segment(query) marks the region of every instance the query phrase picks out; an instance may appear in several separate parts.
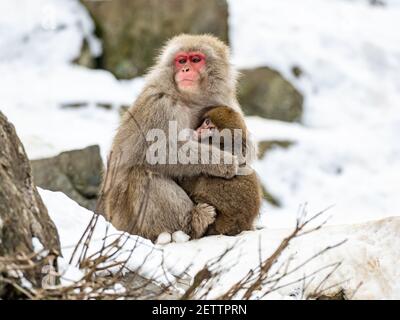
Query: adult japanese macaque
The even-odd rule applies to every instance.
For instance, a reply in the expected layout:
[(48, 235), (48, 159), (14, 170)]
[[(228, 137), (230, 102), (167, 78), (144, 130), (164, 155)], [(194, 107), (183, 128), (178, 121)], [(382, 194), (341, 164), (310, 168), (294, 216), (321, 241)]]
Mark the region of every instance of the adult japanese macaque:
[[(259, 212), (262, 201), (262, 194), (260, 182), (256, 174), (252, 169), (229, 180), (224, 178), (203, 176), (199, 177), (188, 177), (181, 179), (180, 184), (195, 203), (207, 203), (213, 205), (216, 209), (217, 214), (215, 222), (210, 225), (205, 233), (208, 235), (223, 234), (232, 236), (246, 230), (252, 230), (254, 221)], [(236, 140), (236, 150), (242, 154), (244, 159), (246, 158), (244, 145), (246, 145), (248, 134), (246, 126), (241, 115), (230, 108), (222, 106), (214, 108), (209, 111), (205, 114), (203, 122), (196, 131), (194, 137), (203, 141), (216, 144), (223, 150), (230, 150), (230, 152), (235, 152), (235, 138)]]
[[(183, 232), (193, 238), (200, 238), (215, 219), (215, 208), (207, 203), (194, 203), (176, 181), (184, 177), (194, 177), (202, 175), (231, 179), (237, 174), (239, 165), (237, 158), (230, 153), (223, 152), (211, 145), (201, 151), (212, 155), (212, 161), (206, 162), (193, 161), (199, 153), (199, 142), (194, 140), (187, 141), (172, 138), (174, 131), (180, 132), (184, 129), (196, 129), (206, 108), (217, 105), (228, 105), (241, 115), (241, 110), (236, 98), (236, 74), (229, 62), (229, 48), (215, 37), (208, 35), (179, 35), (167, 42), (155, 64), (146, 77), (144, 88), (130, 109), (126, 112), (114, 139), (108, 161), (107, 170), (104, 175), (98, 210), (118, 229), (142, 236), (161, 243), (182, 240)], [(154, 151), (154, 147), (162, 142), (160, 130), (168, 141), (165, 148)], [(182, 152), (191, 154), (191, 161), (179, 161), (182, 157)]]

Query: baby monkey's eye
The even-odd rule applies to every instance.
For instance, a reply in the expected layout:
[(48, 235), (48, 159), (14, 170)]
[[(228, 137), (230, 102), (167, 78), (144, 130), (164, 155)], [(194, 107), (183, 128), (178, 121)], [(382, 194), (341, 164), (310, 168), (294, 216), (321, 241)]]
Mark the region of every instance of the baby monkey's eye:
[(197, 56), (193, 56), (195, 57), (192, 57), (191, 61), (194, 63), (197, 63), (201, 61), (201, 57)]
[(210, 119), (206, 118), (205, 120), (205, 124), (208, 125), (210, 124)]

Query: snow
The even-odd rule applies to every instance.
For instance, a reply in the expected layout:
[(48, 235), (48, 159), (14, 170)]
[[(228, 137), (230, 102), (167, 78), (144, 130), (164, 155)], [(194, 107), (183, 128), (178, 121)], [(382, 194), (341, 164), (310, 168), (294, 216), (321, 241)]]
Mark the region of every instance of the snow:
[[(0, 7), (2, 14), (0, 18), (0, 85), (1, 109), (14, 124), (30, 158), (33, 159), (55, 155), (62, 151), (99, 144), (105, 159), (114, 131), (119, 123), (118, 108), (122, 105), (130, 105), (140, 89), (142, 79), (136, 79), (129, 81), (117, 81), (113, 75), (106, 71), (87, 69), (70, 63), (79, 56), (83, 39), (87, 40), (94, 55), (101, 53), (101, 44), (92, 34), (94, 26), (87, 12), (77, 0), (42, 0), (33, 2), (28, 0), (2, 1)], [(60, 106), (83, 102), (88, 105), (77, 110), (65, 109)], [(102, 103), (111, 105), (114, 109), (110, 112), (95, 106)]]
[(37, 237), (33, 237), (32, 239), (32, 243), (34, 250), (35, 253), (40, 253), (44, 248), (43, 244), (41, 242)]
[[(291, 259), (290, 270), (295, 268), (309, 258), (328, 247), (347, 240), (343, 245), (326, 252), (283, 280), (282, 285), (293, 281), (297, 283), (283, 287), (264, 298), (283, 299), (295, 298), (301, 288), (301, 282), (295, 281), (323, 267), (327, 268), (314, 276), (305, 294), (312, 293), (338, 262), (342, 264), (322, 287), (328, 288), (339, 283), (347, 296), (356, 299), (400, 299), (400, 285), (397, 280), (400, 274), (397, 264), (400, 258), (400, 245), (398, 237), (400, 230), (400, 217), (395, 217), (357, 225), (346, 225), (326, 227), (322, 229), (295, 239), (279, 260), (277, 266)], [(225, 271), (219, 281), (214, 282), (214, 287), (207, 297), (214, 298), (223, 293), (231, 286), (259, 264), (259, 260), (268, 258), (289, 233), (290, 229), (265, 229), (243, 233), (237, 237), (219, 236), (212, 236), (188, 242), (154, 245), (148, 240), (118, 231), (100, 216), (89, 248), (88, 255), (95, 253), (101, 248), (105, 235), (109, 236), (105, 243), (113, 241), (122, 234), (125, 244), (122, 250), (115, 256), (115, 261), (123, 261), (128, 258), (127, 268), (137, 271), (144, 276), (153, 277), (159, 282), (167, 284), (184, 272), (192, 277), (205, 266), (233, 247), (218, 265)], [(68, 264), (75, 245), (88, 225), (93, 213), (81, 207), (62, 193), (38, 189), (59, 232), (62, 249), (61, 270), (65, 273), (63, 282), (80, 279), (83, 275), (80, 270)], [(323, 293), (336, 293), (337, 286)], [(315, 222), (314, 227), (324, 220)], [(134, 254), (129, 256), (132, 249)]]
[[(397, 71), (400, 67), (400, 35), (398, 31), (400, 12), (399, 1), (392, 1), (385, 7), (368, 6), (367, 1), (301, 1), (291, 0), (273, 1), (251, 0), (245, 2), (229, 1), (231, 13), (230, 20), (234, 63), (239, 67), (270, 66), (282, 72), (305, 96), (305, 110), (301, 125), (262, 120), (253, 117), (248, 119), (249, 128), (258, 139), (275, 139), (295, 141), (295, 146), (285, 150), (274, 150), (255, 166), (269, 191), (283, 202), (282, 209), (268, 207), (261, 223), (271, 226), (285, 226), (300, 203), (308, 202), (311, 208), (318, 211), (334, 203), (332, 224), (361, 222), (399, 214), (399, 203), (396, 189), (400, 182), (400, 145), (398, 141), (400, 134), (400, 75)], [(298, 80), (290, 71), (293, 66), (299, 66), (305, 75)]]
[[(263, 242), (262, 253), (266, 258), (294, 225), (299, 205), (306, 202), (311, 213), (334, 205), (328, 212), (331, 217), (327, 228), (296, 240), (291, 246), (290, 252), (298, 252), (299, 261), (328, 245), (347, 238), (345, 244), (323, 255), (303, 271), (310, 271), (334, 261), (345, 261), (329, 281), (349, 280), (342, 285), (351, 294), (360, 281), (364, 282), (354, 298), (400, 298), (399, 271), (395, 269), (400, 257), (398, 248), (399, 218), (388, 218), (400, 215), (398, 188), (400, 181), (400, 73), (400, 36), (399, 30), (400, 0), (385, 1), (387, 6), (371, 6), (364, 0), (285, 0), (275, 1), (253, 0), (245, 1), (229, 0), (229, 24), (234, 66), (245, 68), (267, 65), (279, 71), (296, 86), (304, 96), (304, 115), (300, 125), (252, 117), (247, 118), (248, 126), (256, 140), (286, 140), (295, 142), (289, 149), (273, 149), (254, 166), (269, 191), (281, 201), (283, 207), (277, 208), (265, 203), (257, 225), (264, 229), (233, 237), (209, 237), (196, 241), (155, 246), (146, 240), (130, 235), (118, 259), (125, 259), (127, 252), (140, 242), (129, 266), (134, 269), (151, 250), (152, 260), (143, 271), (147, 276), (160, 262), (164, 253), (170, 274), (176, 275), (190, 263), (192, 275), (210, 259), (219, 255), (235, 243), (239, 243), (229, 258), (231, 262), (240, 257), (240, 262), (232, 268), (213, 294), (220, 292), (259, 262), (258, 243)], [(31, 159), (55, 155), (62, 151), (99, 144), (104, 160), (119, 122), (118, 107), (131, 104), (143, 86), (143, 78), (119, 81), (108, 71), (88, 69), (71, 63), (78, 57), (84, 39), (96, 56), (101, 52), (101, 43), (93, 34), (93, 22), (78, 0), (0, 1), (0, 109), (14, 125)], [(68, 263), (72, 250), (91, 218), (91, 213), (82, 208), (62, 194), (41, 190), (44, 201), (59, 230), (64, 257), (59, 261), (68, 279), (80, 279), (82, 272)], [(106, 228), (113, 234), (119, 233), (100, 218), (92, 250), (98, 249)], [(269, 298), (292, 298), (294, 286), (273, 293)], [(304, 73), (297, 79), (290, 70), (297, 65)], [(86, 105), (80, 108), (64, 107), (76, 103)], [(111, 110), (100, 108), (98, 104), (111, 104)], [(163, 275), (155, 274), (164, 282)]]
[[(62, 246), (62, 258), (61, 263), (63, 272), (65, 272), (64, 278), (79, 280), (82, 273), (74, 267), (76, 263), (76, 257), (69, 263), (75, 248), (93, 216), (92, 212), (80, 206), (61, 192), (53, 192), (38, 188), (48, 210), (51, 218), (57, 228)], [(153, 267), (163, 264), (163, 254), (160, 248), (154, 246), (150, 240), (144, 239), (138, 236), (132, 236), (116, 230), (111, 224), (107, 223), (103, 217), (99, 216), (92, 238), (88, 252), (88, 256), (95, 253), (99, 252), (103, 245), (109, 244), (121, 236), (121, 243), (125, 243), (123, 247), (115, 256), (114, 261), (126, 261), (130, 255), (130, 252), (134, 249), (135, 254), (129, 261), (126, 272), (132, 270), (142, 269), (141, 273), (143, 276), (152, 277), (156, 280), (162, 282), (166, 282), (175, 278), (165, 278), (162, 270)], [(78, 252), (83, 248), (79, 245)], [(173, 273), (175, 268), (170, 268)]]

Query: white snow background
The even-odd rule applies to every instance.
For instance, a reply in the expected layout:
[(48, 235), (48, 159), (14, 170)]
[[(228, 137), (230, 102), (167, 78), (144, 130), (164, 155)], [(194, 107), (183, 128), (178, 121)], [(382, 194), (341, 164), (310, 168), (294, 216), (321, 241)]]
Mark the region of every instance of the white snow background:
[[(164, 257), (171, 274), (179, 273), (187, 264), (195, 262), (190, 270), (193, 275), (211, 258), (216, 257), (235, 242), (240, 241), (231, 258), (232, 262), (240, 256), (240, 262), (230, 269), (211, 294), (217, 295), (258, 264), (260, 242), (263, 258), (268, 257), (295, 223), (299, 205), (308, 201), (310, 214), (332, 205), (329, 227), (296, 240), (287, 254), (297, 252), (297, 261), (302, 261), (324, 247), (348, 238), (346, 244), (324, 255), (303, 270), (310, 272), (326, 264), (342, 261), (343, 265), (335, 273), (330, 283), (346, 281), (342, 286), (350, 295), (362, 283), (354, 298), (400, 298), (400, 218), (380, 219), (400, 215), (399, 187), (400, 183), (400, 28), (400, 0), (390, 0), (384, 7), (369, 6), (366, 0), (251, 0), (247, 1), (229, 0), (230, 36), (234, 63), (239, 69), (265, 65), (277, 69), (300, 90), (305, 98), (302, 124), (294, 124), (249, 117), (246, 122), (256, 139), (279, 139), (296, 141), (290, 149), (274, 149), (254, 166), (271, 193), (280, 199), (282, 207), (277, 209), (265, 203), (258, 225), (265, 228), (233, 237), (214, 236), (182, 244), (172, 244), (156, 248), (143, 273), (150, 275)], [(108, 71), (88, 69), (71, 63), (79, 54), (83, 39), (87, 39), (94, 55), (101, 53), (101, 44), (93, 35), (93, 23), (83, 6), (77, 0), (1, 0), (0, 5), (0, 109), (15, 126), (30, 159), (55, 155), (62, 151), (98, 144), (105, 159), (119, 121), (118, 106), (131, 104), (144, 84), (141, 78), (119, 82)], [(39, 190), (59, 231), (65, 259), (71, 254), (71, 246), (77, 242), (91, 217), (90, 213), (62, 194)], [(137, 241), (143, 243), (129, 264), (133, 269), (154, 246), (149, 241), (132, 236), (127, 243), (127, 250)], [(297, 285), (280, 289), (274, 298), (296, 297)], [(88, 107), (76, 109), (62, 109), (64, 103), (88, 102)], [(298, 80), (290, 71), (295, 64), (305, 72)], [(96, 107), (96, 103), (108, 103), (114, 106), (111, 111)], [(98, 237), (103, 236), (106, 222), (100, 219)]]

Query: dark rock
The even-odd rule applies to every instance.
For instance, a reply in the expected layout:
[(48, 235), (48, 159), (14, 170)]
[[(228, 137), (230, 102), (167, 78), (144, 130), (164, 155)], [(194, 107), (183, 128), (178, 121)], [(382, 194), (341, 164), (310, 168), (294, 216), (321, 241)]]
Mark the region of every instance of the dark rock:
[(123, 106), (120, 106), (119, 111), (119, 115), (122, 120), (123, 116), (127, 111), (128, 109), (129, 111), (130, 106), (125, 105), (121, 105)]
[(281, 202), (274, 196), (268, 191), (265, 185), (261, 184), (262, 192), (263, 199), (265, 200), (272, 205), (276, 207), (281, 207)]
[[(58, 234), (54, 224), (51, 220), (40, 196), (33, 182), (31, 172), (31, 167), (23, 146), (16, 134), (14, 127), (0, 111), (0, 230), (0, 256), (14, 256), (18, 254), (24, 254), (28, 255), (34, 253), (34, 249), (31, 238), (35, 237), (40, 241), (44, 249), (48, 250), (50, 254), (57, 256), (60, 252), (60, 247)], [(35, 274), (24, 274), (33, 283), (39, 284), (42, 278), (40, 265)], [(4, 282), (0, 281), (0, 298), (5, 297), (8, 291)]]
[(278, 72), (267, 67), (262, 67), (254, 69), (241, 70), (242, 77), (239, 83), (239, 100), (246, 115), (252, 115), (289, 122), (300, 121), (303, 109), (303, 97), (297, 89)]
[(383, 7), (381, 6), (386, 6), (386, 2), (382, 0), (369, 0), (369, 4), (373, 6), (378, 6)]
[(303, 74), (303, 70), (298, 66), (296, 65), (291, 68), (292, 73), (296, 78), (300, 78)]
[(274, 148), (280, 147), (281, 148), (288, 148), (294, 144), (294, 142), (293, 141), (281, 140), (263, 140), (258, 143), (258, 157), (261, 159), (265, 156), (266, 152)]
[(103, 102), (105, 103), (98, 102), (97, 104), (96, 102), (96, 107), (97, 107), (107, 110), (111, 110), (113, 106), (111, 103), (107, 103)]
[[(81, 0), (90, 13), (95, 23), (97, 36), (103, 41), (103, 55), (97, 61), (97, 67), (107, 69), (119, 78), (130, 78), (144, 74), (153, 63), (158, 49), (168, 38), (181, 33), (189, 33), (194, 34), (211, 33), (228, 43), (228, 7), (225, 0), (209, 0), (205, 1), (189, 0), (154, 0), (150, 1), (144, 0), (127, 0), (97, 1)], [(90, 66), (91, 62), (87, 62), (87, 51), (83, 50), (83, 57), (78, 61)]]
[(36, 184), (42, 188), (54, 191), (59, 191), (63, 192), (82, 206), (90, 210), (94, 211), (100, 186), (103, 167), (103, 163), (100, 154), (99, 146), (91, 146), (81, 150), (75, 150), (62, 153), (55, 157), (37, 160), (32, 161), (33, 176)]
[[(265, 141), (260, 141), (258, 144), (258, 156), (261, 160), (264, 157), (267, 152), (267, 151), (271, 150), (275, 148), (284, 148), (284, 149), (288, 148), (294, 144), (294, 142), (293, 141), (281, 140), (263, 140)], [(270, 193), (265, 185), (262, 185), (262, 191), (264, 200), (265, 200), (274, 206), (279, 207), (281, 206), (281, 203), (278, 198), (277, 198)]]
[(92, 56), (92, 54), (87, 40), (85, 39), (84, 38), (82, 45), (81, 51), (79, 57), (73, 61), (75, 63), (84, 66), (88, 68), (95, 68), (97, 65), (97, 58)]
[[(66, 109), (75, 109), (86, 108), (90, 106), (90, 103), (88, 102), (78, 101), (76, 102), (72, 102), (62, 103), (60, 106), (61, 108)], [(113, 104), (108, 102), (95, 102), (94, 105), (99, 108), (107, 110), (111, 110), (113, 108)]]
[(76, 109), (86, 107), (89, 105), (87, 102), (70, 102), (68, 103), (63, 103), (61, 104), (61, 108), (66, 109)]

